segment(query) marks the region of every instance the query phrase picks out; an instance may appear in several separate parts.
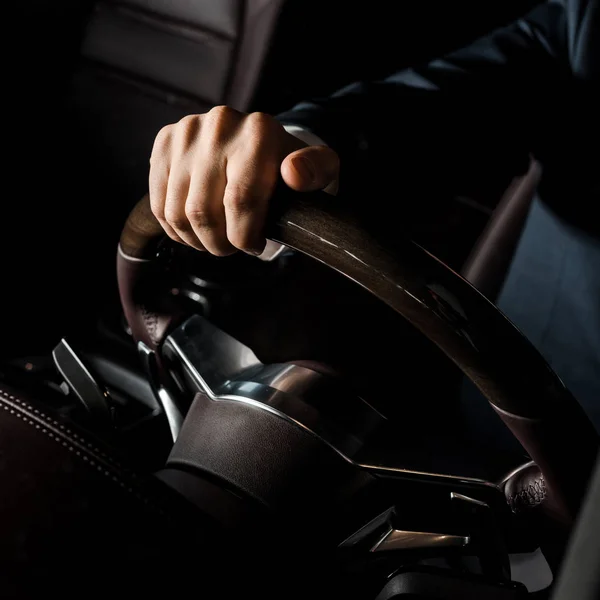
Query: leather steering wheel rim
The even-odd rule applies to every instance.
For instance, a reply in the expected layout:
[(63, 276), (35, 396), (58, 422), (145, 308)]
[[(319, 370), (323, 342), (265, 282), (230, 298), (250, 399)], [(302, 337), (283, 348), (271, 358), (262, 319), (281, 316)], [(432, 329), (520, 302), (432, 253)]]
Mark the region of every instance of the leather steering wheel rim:
[[(567, 523), (572, 522), (578, 510), (599, 446), (598, 434), (577, 401), (533, 346), (499, 310), (463, 278), (414, 242), (406, 239), (395, 240), (393, 246), (375, 238), (339, 200), (323, 193), (299, 194), (281, 187), (273, 198), (266, 234), (268, 238), (301, 252), (338, 271), (370, 292), (406, 319), (435, 344), (473, 381), (541, 470), (548, 492), (546, 502), (551, 512)], [(130, 213), (121, 236), (117, 260), (119, 289), (124, 312), (135, 340), (156, 349), (173, 315), (160, 315), (147, 310), (143, 295), (156, 253), (157, 243), (165, 234), (151, 212), (149, 199), (146, 195)]]

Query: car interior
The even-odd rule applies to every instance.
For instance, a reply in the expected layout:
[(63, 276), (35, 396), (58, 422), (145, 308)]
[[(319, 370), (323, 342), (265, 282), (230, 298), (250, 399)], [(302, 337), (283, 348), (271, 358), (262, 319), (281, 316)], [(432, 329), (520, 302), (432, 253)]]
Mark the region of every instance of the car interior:
[[(36, 0), (19, 9), (15, 25), (24, 39), (7, 73), (18, 100), (7, 125), (7, 141), (17, 159), (9, 174), (17, 183), (6, 204), (3, 239), (5, 339), (0, 355), (0, 595), (7, 598), (72, 597), (176, 597), (184, 592), (206, 597), (385, 599), (520, 599), (585, 600), (597, 597), (600, 550), (598, 435), (577, 402), (531, 344), (495, 306), (543, 169), (532, 157), (528, 172), (510, 181), (477, 182), (468, 190), (438, 189), (425, 210), (411, 209), (400, 229), (372, 228), (338, 199), (277, 188), (266, 231), (275, 251), (260, 259), (239, 253), (221, 259), (169, 241), (152, 215), (147, 194), (149, 159), (155, 136), (163, 126), (219, 105), (277, 115), (305, 98), (326, 95), (353, 81), (373, 78), (438, 57), (527, 12), (540, 0), (351, 3), (334, 0)], [(485, 436), (465, 418), (460, 392), (467, 379), (476, 386)]]

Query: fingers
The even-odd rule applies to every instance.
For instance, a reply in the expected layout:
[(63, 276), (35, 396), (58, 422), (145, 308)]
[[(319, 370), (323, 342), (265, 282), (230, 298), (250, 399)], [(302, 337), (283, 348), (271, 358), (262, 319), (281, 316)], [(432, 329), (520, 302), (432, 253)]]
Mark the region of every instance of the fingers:
[(292, 189), (303, 192), (321, 190), (326, 189), (335, 193), (339, 174), (339, 158), (336, 152), (327, 146), (309, 146), (291, 153), (283, 161), (281, 167), (281, 175), (287, 185)]
[(189, 115), (177, 123), (164, 128), (156, 138), (151, 158), (149, 179), (151, 206), (153, 212), (168, 235), (173, 239), (200, 250), (208, 249), (216, 255), (229, 254), (234, 250), (225, 238), (225, 223), (222, 199), (225, 186), (223, 151), (231, 129), (241, 114), (225, 107), (216, 107), (205, 115)]
[(275, 143), (279, 125), (274, 124), (271, 118), (259, 112), (249, 116), (245, 124), (245, 138), (246, 142), (243, 146), (244, 152), (233, 153), (227, 164), (227, 184), (223, 200), (226, 219), (226, 235), (230, 242), (238, 249), (254, 255), (259, 255), (264, 250), (266, 242), (263, 231), (269, 200), (275, 187), (279, 173), (280, 153)]
[(167, 193), (169, 174), (169, 163), (168, 159), (171, 146), (171, 132), (167, 126), (160, 131), (155, 140), (150, 161), (149, 188), (149, 193), (151, 208), (153, 213), (169, 237), (175, 241), (180, 243), (184, 243), (167, 221), (165, 215), (165, 204)]
[(203, 165), (198, 167), (192, 175), (184, 210), (185, 219), (190, 226), (194, 236), (206, 250), (217, 256), (225, 256), (233, 253), (235, 249), (229, 241), (226, 232), (225, 212), (223, 204), (223, 198), (227, 181), (224, 166), (205, 161)]
[(202, 243), (198, 237), (197, 237), (186, 213), (186, 201), (190, 187), (190, 174), (185, 170), (179, 169), (170, 175), (164, 206), (164, 214), (166, 223), (174, 232), (177, 237), (184, 243), (199, 250), (204, 250)]
[(219, 186), (219, 171), (223, 153), (221, 149), (226, 139), (226, 134), (231, 125), (230, 112), (216, 109), (203, 116), (192, 115), (184, 118), (177, 124), (171, 138), (170, 159), (170, 174), (164, 206), (165, 220), (183, 242), (199, 250), (207, 249), (216, 254), (226, 253), (215, 238), (224, 235), (224, 217), (218, 215), (224, 211), (219, 209), (218, 196), (222, 197), (224, 182)]
[(226, 188), (223, 202), (226, 216), (226, 234), (232, 245), (238, 249), (257, 256), (264, 250), (266, 242), (263, 230), (267, 212), (268, 204), (277, 180), (278, 166), (275, 164), (268, 168), (263, 165), (261, 169), (255, 169), (253, 160), (230, 164), (228, 171), (228, 183)]
[(185, 202), (184, 214), (192, 234), (201, 245), (214, 255), (221, 256), (232, 254), (235, 250), (227, 237), (225, 215), (223, 200), (227, 180), (226, 171), (230, 142), (236, 137), (236, 133), (242, 114), (226, 107), (217, 107), (204, 116), (200, 135), (196, 134), (195, 143), (185, 155), (191, 175)]
[(335, 151), (323, 146), (305, 147), (305, 143), (288, 134), (275, 119), (262, 113), (243, 114), (226, 107), (217, 107), (203, 115), (192, 115), (162, 129), (156, 137), (150, 161), (149, 189), (152, 210), (167, 234), (174, 240), (219, 256), (230, 254), (237, 249), (257, 255), (264, 251), (265, 241), (263, 229), (269, 202), (280, 173), (291, 188), (300, 191), (318, 190), (336, 185), (339, 174), (339, 160)]

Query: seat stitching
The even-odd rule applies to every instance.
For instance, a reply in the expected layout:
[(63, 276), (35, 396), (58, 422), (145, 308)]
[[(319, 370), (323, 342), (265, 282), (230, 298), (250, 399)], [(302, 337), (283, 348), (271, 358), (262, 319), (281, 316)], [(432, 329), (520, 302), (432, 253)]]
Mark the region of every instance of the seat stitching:
[(31, 411), (41, 419), (42, 419), (53, 425), (66, 435), (71, 437), (77, 441), (77, 443), (85, 445), (90, 450), (108, 462), (121, 469), (126, 470), (120, 463), (102, 451), (90, 442), (67, 427), (26, 402), (21, 400), (18, 398), (2, 389), (0, 389), (0, 395), (4, 396), (7, 400), (15, 402), (24, 407), (25, 410)]
[[(0, 405), (6, 411), (20, 419), (27, 424), (35, 427), (57, 443), (66, 448), (70, 452), (81, 458), (83, 462), (93, 469), (101, 473), (144, 504), (149, 505), (161, 515), (165, 514), (164, 510), (148, 500), (148, 498), (138, 493), (135, 489), (109, 470), (115, 467), (100, 464), (103, 460), (92, 453), (93, 446), (85, 441), (81, 436), (77, 436), (68, 429), (46, 415), (34, 409), (28, 404), (9, 394), (4, 390), (0, 389)], [(14, 405), (11, 401), (35, 411), (40, 416), (36, 416), (26, 412), (24, 408)], [(66, 432), (76, 437), (81, 442), (70, 439)], [(54, 429), (50, 423), (54, 423), (60, 430)], [(41, 418), (45, 418), (49, 422), (44, 422)]]

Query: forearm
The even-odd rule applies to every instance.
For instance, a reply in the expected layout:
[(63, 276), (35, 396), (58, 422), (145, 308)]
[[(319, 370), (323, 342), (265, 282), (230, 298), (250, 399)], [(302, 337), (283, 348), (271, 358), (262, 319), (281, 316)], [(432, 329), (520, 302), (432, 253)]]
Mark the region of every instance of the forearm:
[(435, 177), (459, 188), (471, 179), (504, 178), (523, 172), (527, 167), (530, 155), (546, 148), (544, 129), (555, 89), (563, 85), (568, 69), (556, 36), (562, 25), (562, 6), (553, 4), (540, 7), (523, 20), (497, 31), (469, 47), (423, 67), (399, 72), (383, 81), (357, 83), (329, 97), (299, 104), (293, 110), (278, 116), (282, 122), (308, 128), (339, 152), (342, 162), (342, 187), (347, 172), (352, 178), (357, 171), (369, 175), (372, 170), (394, 174), (400, 169), (414, 180)]

